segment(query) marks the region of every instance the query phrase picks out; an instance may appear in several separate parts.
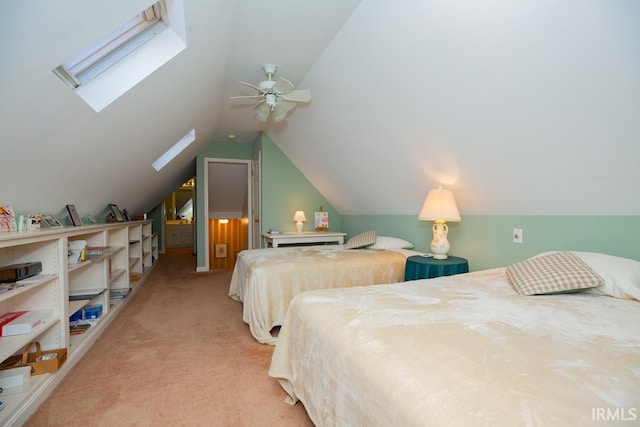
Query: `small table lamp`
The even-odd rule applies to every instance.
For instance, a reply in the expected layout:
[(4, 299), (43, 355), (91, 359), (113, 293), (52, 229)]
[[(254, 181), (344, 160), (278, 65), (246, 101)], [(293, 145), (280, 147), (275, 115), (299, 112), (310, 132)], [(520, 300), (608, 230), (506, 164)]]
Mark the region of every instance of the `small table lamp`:
[(292, 220), (296, 222), (297, 233), (301, 233), (303, 228), (303, 222), (306, 222), (306, 218), (304, 212), (302, 211), (296, 211)]
[(447, 253), (451, 247), (447, 239), (448, 229), (446, 222), (455, 222), (462, 221), (452, 192), (441, 187), (437, 189), (430, 190), (426, 198), (419, 216), (419, 220), (429, 220), (434, 221), (433, 228), (433, 237), (430, 248), (432, 254), (434, 259), (448, 259)]

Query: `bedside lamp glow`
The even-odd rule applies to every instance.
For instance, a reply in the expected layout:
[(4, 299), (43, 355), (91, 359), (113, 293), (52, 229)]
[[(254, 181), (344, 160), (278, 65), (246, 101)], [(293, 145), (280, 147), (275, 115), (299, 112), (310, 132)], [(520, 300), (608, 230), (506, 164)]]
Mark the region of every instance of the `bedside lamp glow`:
[(432, 228), (433, 236), (430, 249), (434, 259), (448, 259), (447, 253), (451, 247), (447, 239), (448, 229), (446, 222), (459, 222), (461, 219), (454, 197), (451, 191), (440, 188), (430, 190), (426, 198), (419, 216), (419, 220), (426, 220), (435, 221)]
[(296, 211), (294, 215), (293, 219), (296, 223), (297, 232), (299, 233), (302, 232), (303, 226), (303, 222), (306, 222), (306, 218), (304, 212), (302, 211)]

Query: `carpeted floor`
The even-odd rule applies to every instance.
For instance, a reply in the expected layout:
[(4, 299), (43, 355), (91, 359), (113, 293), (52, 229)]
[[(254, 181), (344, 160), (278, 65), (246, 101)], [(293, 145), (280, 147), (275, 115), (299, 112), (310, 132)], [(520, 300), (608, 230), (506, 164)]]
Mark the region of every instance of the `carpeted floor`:
[(285, 394), (276, 381), (266, 375), (274, 347), (259, 344), (251, 337), (248, 326), (241, 319), (242, 306), (228, 297), (231, 269), (204, 273), (195, 273), (195, 257), (190, 253), (173, 252), (162, 255), (147, 281), (87, 353), (68, 374), (46, 402), (29, 419), (27, 426), (67, 426), (72, 425), (115, 426), (312, 426), (302, 404), (291, 406), (284, 402)]

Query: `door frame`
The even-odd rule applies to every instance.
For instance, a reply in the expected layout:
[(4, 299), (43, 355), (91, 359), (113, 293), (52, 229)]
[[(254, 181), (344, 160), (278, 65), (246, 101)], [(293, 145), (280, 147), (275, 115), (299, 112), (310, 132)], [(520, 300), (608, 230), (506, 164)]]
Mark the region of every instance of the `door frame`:
[[(204, 194), (203, 201), (203, 208), (205, 216), (204, 221), (204, 258), (205, 262), (204, 271), (210, 271), (209, 252), (210, 243), (209, 238), (209, 167), (211, 163), (225, 163), (242, 164), (246, 165), (247, 173), (247, 204), (248, 216), (251, 217), (252, 207), (252, 197), (251, 160), (220, 158), (212, 158), (206, 157), (204, 160), (204, 167), (203, 190)], [(253, 241), (252, 227), (248, 226), (247, 246), (251, 250)]]
[(261, 248), (261, 241), (262, 237), (261, 232), (262, 219), (261, 186), (261, 150), (257, 151), (252, 160), (252, 184), (251, 182), (252, 192), (253, 208), (251, 212), (250, 222), (253, 233), (252, 244), (251, 248)]

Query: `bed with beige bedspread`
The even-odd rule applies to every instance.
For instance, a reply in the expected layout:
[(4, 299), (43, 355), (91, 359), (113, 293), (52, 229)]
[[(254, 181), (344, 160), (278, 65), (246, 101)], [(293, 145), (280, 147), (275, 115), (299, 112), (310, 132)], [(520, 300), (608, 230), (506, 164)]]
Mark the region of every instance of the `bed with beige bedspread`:
[(281, 325), (290, 301), (293, 297), (302, 292), (318, 289), (356, 286), (387, 283), (403, 280), (407, 256), (417, 254), (417, 252), (402, 249), (390, 250), (355, 249), (346, 250), (343, 245), (323, 245), (303, 247), (285, 247), (245, 250), (238, 254), (231, 281), (229, 292), (230, 298), (243, 303), (243, 321), (249, 325), (251, 333), (258, 342), (266, 344), (275, 344), (277, 338), (271, 335), (271, 330), (276, 326)]
[(640, 415), (640, 263), (630, 260), (630, 270), (614, 261), (595, 262), (606, 284), (578, 293), (527, 296), (516, 293), (508, 281), (505, 267), (442, 278), (357, 288), (316, 290), (294, 298), (282, 326), (268, 374), (277, 379), (287, 393), (289, 404), (301, 400), (316, 426), (520, 426), (639, 425)]

